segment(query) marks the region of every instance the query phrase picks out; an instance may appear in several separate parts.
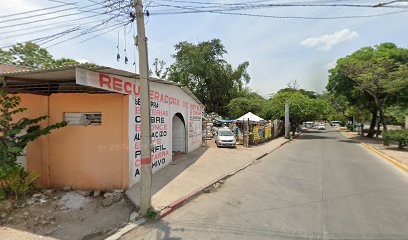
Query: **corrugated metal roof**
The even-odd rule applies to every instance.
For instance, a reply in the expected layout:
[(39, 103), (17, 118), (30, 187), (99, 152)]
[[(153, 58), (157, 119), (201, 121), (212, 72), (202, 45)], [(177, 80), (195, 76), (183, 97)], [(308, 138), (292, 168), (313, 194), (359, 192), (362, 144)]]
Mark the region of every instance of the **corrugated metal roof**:
[[(56, 92), (76, 92), (105, 93), (109, 91), (75, 84), (76, 76), (76, 68), (81, 68), (89, 70), (126, 77), (139, 79), (139, 75), (134, 73), (118, 69), (102, 66), (90, 64), (77, 64), (73, 65), (46, 69), (25, 69), (18, 71), (0, 73), (0, 79), (6, 80), (7, 87), (1, 87), (6, 90), (11, 90), (13, 87), (22, 90), (19, 92), (29, 92), (30, 90), (34, 93), (39, 93), (48, 94)], [(179, 86), (182, 90), (196, 101), (200, 106), (205, 107), (192, 92), (187, 88), (177, 83), (169, 81), (149, 77), (149, 81), (164, 84)]]
[(30, 69), (32, 68), (21, 66), (19, 66), (11, 64), (4, 63), (0, 63), (0, 73), (8, 72), (12, 72), (24, 70)]

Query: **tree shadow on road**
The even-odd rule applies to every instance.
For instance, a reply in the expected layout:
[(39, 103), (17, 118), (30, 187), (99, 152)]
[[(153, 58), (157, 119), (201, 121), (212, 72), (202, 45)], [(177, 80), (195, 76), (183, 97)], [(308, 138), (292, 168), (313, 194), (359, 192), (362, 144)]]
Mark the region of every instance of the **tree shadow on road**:
[(321, 135), (309, 134), (311, 135), (302, 135), (298, 138), (296, 139), (302, 140), (306, 140), (321, 139), (336, 139), (336, 137), (333, 137)]
[(358, 142), (352, 139), (342, 139), (340, 140), (339, 141), (339, 142), (350, 143), (358, 143)]
[[(171, 163), (166, 167), (161, 169), (152, 176), (152, 185), (151, 190), (152, 196), (163, 188), (168, 184), (175, 178), (180, 175), (183, 171), (192, 165), (200, 159), (206, 152), (209, 148), (209, 146), (205, 146), (197, 149), (187, 154), (177, 155)], [(136, 208), (138, 208), (140, 204), (139, 205), (140, 197), (140, 181), (132, 187), (126, 191), (126, 195), (131, 199)]]
[(145, 224), (141, 225), (135, 229), (122, 236), (121, 240), (132, 240), (136, 239), (155, 240), (181, 240), (181, 237), (172, 237), (171, 234), (173, 232), (184, 232), (186, 228), (182, 227), (174, 227), (170, 226), (169, 222), (162, 219), (158, 221), (152, 222), (148, 222)]

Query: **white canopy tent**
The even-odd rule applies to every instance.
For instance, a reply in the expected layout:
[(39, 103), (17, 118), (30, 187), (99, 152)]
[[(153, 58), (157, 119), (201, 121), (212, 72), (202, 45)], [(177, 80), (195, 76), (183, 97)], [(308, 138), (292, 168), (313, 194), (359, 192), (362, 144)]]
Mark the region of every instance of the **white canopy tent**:
[(250, 112), (249, 112), (237, 119), (235, 120), (240, 121), (246, 120), (250, 119), (248, 120), (255, 122), (260, 122), (265, 120), (260, 117)]

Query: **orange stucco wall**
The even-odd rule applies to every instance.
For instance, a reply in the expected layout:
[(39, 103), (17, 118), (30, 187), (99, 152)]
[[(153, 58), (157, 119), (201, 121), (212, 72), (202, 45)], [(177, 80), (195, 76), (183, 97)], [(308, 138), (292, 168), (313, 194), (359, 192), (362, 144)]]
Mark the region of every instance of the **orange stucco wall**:
[[(27, 148), (27, 171), (35, 171), (41, 174), (39, 181), (40, 185), (48, 185), (48, 167), (44, 164), (48, 157), (47, 140), (47, 136), (43, 136), (30, 143)], [(20, 107), (24, 107), (28, 109), (21, 114), (16, 114), (14, 119), (17, 120), (24, 117), (27, 118), (34, 118), (45, 115), (48, 115), (48, 97), (44, 96), (35, 95), (27, 94), (21, 94), (21, 103)], [(39, 124), (43, 127), (47, 126), (48, 121), (43, 121)]]
[(102, 126), (69, 126), (53, 131), (50, 135), (40, 138), (29, 145), (27, 151), (27, 164), (29, 170), (41, 170), (42, 177), (40, 183), (46, 186), (56, 186), (60, 187), (68, 185), (78, 189), (97, 189), (110, 190), (120, 188), (127, 188), (128, 184), (128, 97), (120, 94), (53, 94), (49, 97), (21, 94), (23, 106), (31, 109), (23, 114), (31, 117), (49, 112), (49, 125), (63, 120), (64, 112), (102, 112)]

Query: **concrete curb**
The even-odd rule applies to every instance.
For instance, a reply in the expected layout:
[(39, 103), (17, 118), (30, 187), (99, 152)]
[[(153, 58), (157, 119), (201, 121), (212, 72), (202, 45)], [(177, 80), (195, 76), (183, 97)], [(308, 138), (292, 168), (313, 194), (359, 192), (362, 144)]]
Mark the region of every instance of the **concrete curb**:
[[(220, 180), (224, 180), (247, 168), (262, 158), (268, 155), (281, 147), (292, 140), (293, 139), (287, 139), (287, 140), (276, 147), (272, 150), (259, 156), (250, 162), (245, 164), (237, 169), (229, 173), (225, 174), (210, 182), (198, 188), (192, 192), (178, 199), (170, 204), (165, 208), (159, 211), (158, 218), (159, 219), (160, 219), (168, 215), (175, 210), (193, 198), (201, 193), (207, 188), (220, 181)], [(294, 138), (298, 137), (300, 134), (294, 136)]]
[(104, 239), (107, 240), (116, 240), (120, 238), (125, 234), (142, 224), (146, 222), (145, 218), (142, 218), (138, 220), (137, 221), (128, 223), (125, 227), (121, 228), (119, 231), (112, 235)]
[[(353, 139), (355, 141), (357, 142), (372, 152), (378, 155), (389, 162), (393, 164), (402, 170), (408, 173), (408, 166), (389, 156), (385, 154), (379, 150), (365, 143), (358, 140)], [(339, 131), (345, 136), (350, 139), (352, 139), (347, 133), (342, 130)]]
[[(207, 188), (220, 181), (228, 178), (245, 169), (259, 160), (264, 157), (268, 155), (299, 136), (300, 134), (294, 136), (293, 139), (288, 139), (270, 151), (259, 156), (250, 162), (233, 171), (218, 178), (214, 180), (207, 184), (200, 187), (194, 191), (178, 199), (170, 204), (165, 208), (159, 211), (156, 220), (160, 219), (166, 216), (176, 209), (180, 207), (187, 202), (204, 191)], [(130, 231), (134, 229), (140, 225), (146, 222), (146, 218), (142, 218), (134, 222), (132, 222), (127, 225), (114, 234), (104, 239), (106, 240), (117, 240)]]

